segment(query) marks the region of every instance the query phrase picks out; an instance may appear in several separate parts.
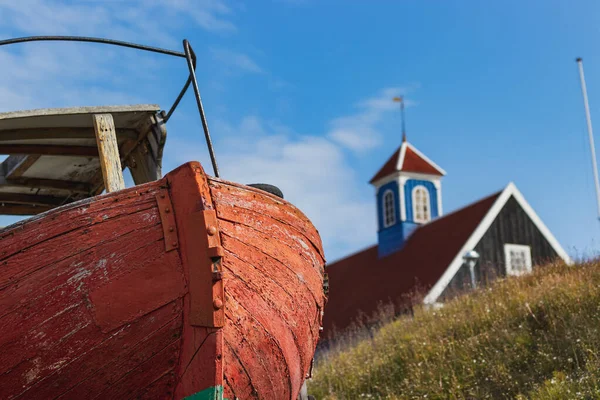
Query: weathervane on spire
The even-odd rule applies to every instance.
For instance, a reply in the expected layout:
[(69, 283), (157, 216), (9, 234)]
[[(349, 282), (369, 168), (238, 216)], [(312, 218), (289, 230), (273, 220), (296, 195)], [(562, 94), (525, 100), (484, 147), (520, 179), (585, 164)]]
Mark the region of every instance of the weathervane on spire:
[(404, 107), (404, 101), (403, 96), (399, 96), (401, 97), (394, 97), (393, 100), (395, 102), (399, 102), (400, 104), (401, 116), (402, 136), (402, 142), (406, 142), (407, 141), (406, 134), (405, 126)]

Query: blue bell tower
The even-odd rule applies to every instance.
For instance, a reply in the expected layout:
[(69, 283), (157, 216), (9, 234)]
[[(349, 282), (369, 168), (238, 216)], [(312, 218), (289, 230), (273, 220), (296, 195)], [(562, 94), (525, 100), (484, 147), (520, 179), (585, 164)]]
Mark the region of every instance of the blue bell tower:
[(378, 229), (378, 253), (380, 258), (401, 250), (404, 244), (416, 228), (442, 215), (441, 178), (447, 173), (405, 140), (405, 135), (402, 144), (387, 161), (370, 182), (375, 187), (377, 207)]

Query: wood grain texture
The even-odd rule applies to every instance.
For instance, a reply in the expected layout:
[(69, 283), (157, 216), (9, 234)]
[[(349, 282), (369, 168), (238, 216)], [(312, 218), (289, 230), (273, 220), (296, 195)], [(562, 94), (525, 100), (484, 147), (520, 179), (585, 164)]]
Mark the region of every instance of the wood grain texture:
[(326, 299), (323, 290), (324, 257), (319, 233), (302, 212), (286, 201), (260, 190), (210, 177), (209, 181), (214, 207), (217, 213), (225, 258), (226, 324), (224, 330), (224, 386), (226, 398), (259, 398), (296, 399), (309, 370), (319, 336), (319, 328)]
[(107, 193), (124, 189), (125, 188), (118, 145), (116, 135), (116, 131), (113, 118), (111, 114), (94, 114), (93, 119), (100, 162), (105, 188)]
[[(199, 163), (187, 163), (161, 180), (63, 206), (0, 230), (0, 399), (180, 399), (222, 384), (226, 398), (296, 399), (309, 369), (319, 335), (321, 317), (326, 299), (322, 289), (324, 261), (319, 235), (308, 219), (292, 205), (257, 189), (207, 177)], [(224, 327), (214, 328), (194, 325), (191, 290), (195, 287), (213, 287), (212, 298), (224, 296)], [(200, 266), (193, 258), (210, 254), (193, 248), (221, 244), (223, 279), (198, 286), (197, 279), (207, 279), (208, 274), (195, 274), (189, 269)], [(165, 233), (157, 200), (168, 189), (179, 247), (166, 252)], [(200, 237), (189, 221), (205, 210), (216, 216), (217, 233), (209, 240)]]
[(127, 398), (150, 393), (158, 386), (173, 391), (176, 379), (175, 372), (182, 341), (183, 303), (186, 287), (180, 258), (177, 252), (166, 253), (156, 196), (164, 182), (156, 182), (61, 207), (39, 216), (0, 230), (0, 354), (0, 399), (36, 399)]
[[(183, 313), (184, 317), (183, 337), (187, 339), (183, 343), (176, 371), (177, 383), (175, 390), (175, 399), (184, 398), (192, 395), (206, 388), (223, 385), (223, 329), (198, 326), (192, 324), (192, 316), (191, 295), (188, 291), (185, 297)], [(205, 173), (199, 163), (188, 163), (169, 173), (166, 177), (171, 193), (171, 199), (175, 212), (176, 222), (179, 238), (179, 246), (185, 278), (189, 288), (196, 286), (190, 281), (195, 275), (189, 270), (198, 265), (194, 257), (198, 255), (194, 250), (199, 246), (206, 245), (208, 238), (198, 238), (194, 229), (188, 222), (190, 218), (200, 212), (213, 209), (212, 202)]]

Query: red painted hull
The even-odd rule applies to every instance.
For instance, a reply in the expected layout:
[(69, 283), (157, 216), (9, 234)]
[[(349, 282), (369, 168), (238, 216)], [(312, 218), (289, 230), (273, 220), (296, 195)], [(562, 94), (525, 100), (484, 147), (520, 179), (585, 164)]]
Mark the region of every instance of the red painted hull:
[[(308, 219), (291, 204), (260, 190), (207, 177), (198, 163), (188, 163), (167, 175), (164, 179), (56, 209), (0, 231), (0, 399), (180, 399), (213, 387), (223, 387), (225, 398), (296, 399), (308, 371), (317, 342), (325, 300), (323, 289), (323, 253), (318, 233)], [(198, 215), (212, 224), (198, 230)], [(213, 224), (206, 216), (217, 216)], [(209, 264), (215, 271), (202, 269)], [(210, 256), (208, 264), (199, 261)]]

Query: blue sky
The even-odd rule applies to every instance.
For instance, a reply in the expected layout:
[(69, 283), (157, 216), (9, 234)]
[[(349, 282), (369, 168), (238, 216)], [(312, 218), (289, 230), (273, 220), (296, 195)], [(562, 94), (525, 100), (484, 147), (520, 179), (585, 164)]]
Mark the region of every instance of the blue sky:
[[(19, 2), (0, 0), (0, 37), (51, 34), (99, 36), (179, 49), (182, 37), (189, 39), (199, 57), (199, 82), (223, 178), (243, 182), (266, 182), (275, 184), (312, 219), (321, 232), (330, 261), (376, 242), (374, 194), (367, 182), (400, 143), (399, 115), (390, 98), (404, 94), (407, 100), (408, 140), (448, 172), (443, 181), (444, 212), (452, 211), (514, 182), (571, 256), (597, 255), (600, 237), (588, 144), (575, 58), (584, 58), (592, 116), (600, 131), (600, 3), (589, 1), (568, 2), (554, 1), (340, 1), (292, 0), (246, 2), (223, 0), (164, 0), (91, 2), (23, 0)], [(187, 76), (183, 60), (94, 45), (33, 43), (0, 49), (0, 111), (31, 108), (140, 103), (156, 103), (167, 109)], [(196, 158), (210, 170), (193, 97), (190, 92), (169, 124), (164, 170)], [(0, 217), (0, 225), (13, 220)]]

